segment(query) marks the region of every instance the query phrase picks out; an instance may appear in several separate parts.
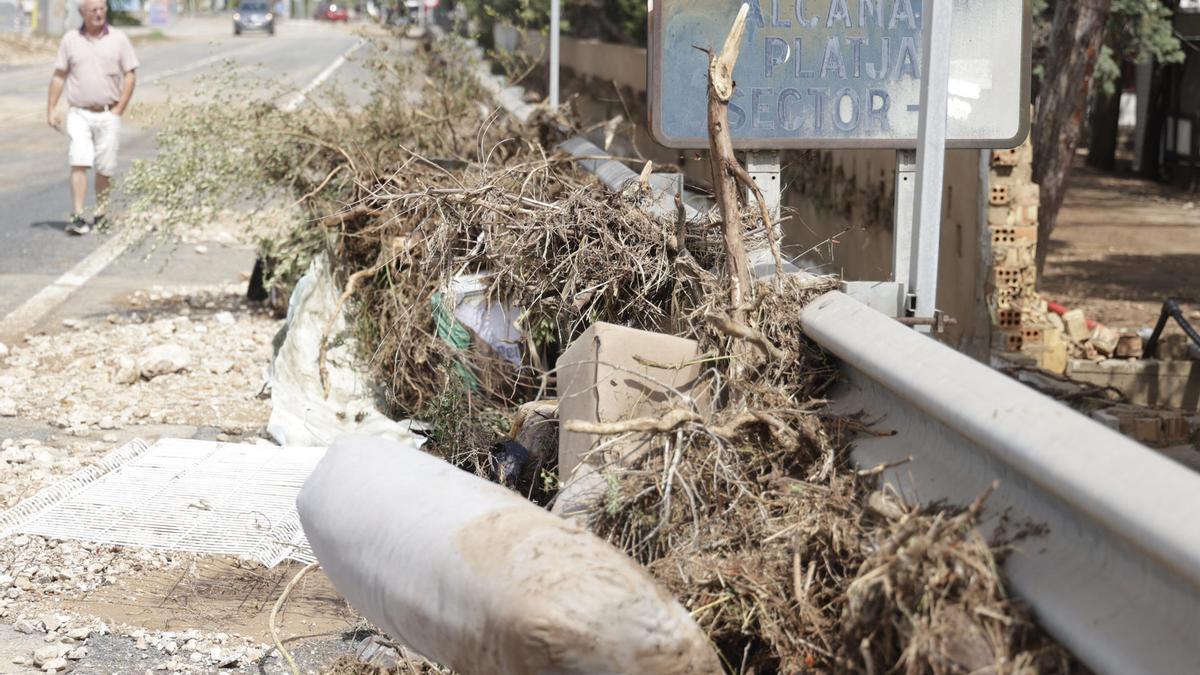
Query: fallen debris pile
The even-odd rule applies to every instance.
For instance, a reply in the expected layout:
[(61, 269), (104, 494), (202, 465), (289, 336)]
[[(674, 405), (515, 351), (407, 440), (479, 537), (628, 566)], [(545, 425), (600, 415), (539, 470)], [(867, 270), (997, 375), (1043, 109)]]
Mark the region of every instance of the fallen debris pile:
[[(685, 606), (717, 647), (729, 672), (882, 671), (936, 672), (1065, 670), (1069, 659), (1005, 592), (998, 564), (1012, 542), (983, 540), (974, 528), (983, 498), (972, 509), (912, 509), (876, 486), (877, 471), (856, 471), (847, 460), (851, 432), (873, 433), (863, 421), (833, 415), (823, 399), (836, 374), (827, 357), (803, 336), (798, 317), (804, 306), (835, 283), (798, 275), (753, 282), (731, 295), (726, 246), (729, 232), (745, 235), (749, 249), (762, 249), (768, 232), (757, 212), (722, 230), (710, 217), (692, 222), (648, 216), (649, 190), (638, 183), (611, 194), (575, 169), (570, 157), (553, 149), (559, 126), (536, 123), (524, 128), (478, 103), (486, 98), (469, 74), (471, 57), (453, 40), (433, 44), (428, 56), (375, 64), (382, 75), (376, 100), (351, 122), (308, 117), (291, 150), (275, 145), (272, 165), (287, 168), (276, 180), (296, 191), (308, 225), (267, 245), (274, 284), (287, 286), (317, 251), (328, 252), (349, 321), (345, 334), (326, 326), (318, 359), (322, 381), (327, 377), (324, 352), (353, 334), (394, 418), (418, 418), (433, 427), (425, 449), (486, 477), (499, 478), (497, 443), (508, 463), (520, 404), (552, 398), (559, 354), (596, 321), (669, 334), (695, 342), (697, 358), (654, 367), (699, 366), (698, 385), (712, 405), (697, 406), (698, 396), (669, 395), (657, 418), (588, 428), (603, 439), (650, 433), (652, 450), (601, 464), (604, 490), (582, 506), (589, 527), (640, 561)], [(522, 491), (551, 498), (561, 486), (548, 462)], [(480, 309), (476, 325), (465, 319), (463, 281), (468, 277), (486, 290), (470, 299)], [(435, 84), (423, 71), (434, 66), (441, 72)]]

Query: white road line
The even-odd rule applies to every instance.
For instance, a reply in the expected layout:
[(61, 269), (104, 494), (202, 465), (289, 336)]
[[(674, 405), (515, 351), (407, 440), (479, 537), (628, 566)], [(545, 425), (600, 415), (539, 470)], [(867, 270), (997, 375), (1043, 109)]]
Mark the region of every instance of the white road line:
[[(42, 289), (0, 320), (0, 335), (19, 336), (31, 331), (39, 321), (69, 298), (72, 294), (124, 253), (135, 239), (118, 233), (53, 282)], [(362, 38), (324, 69), (298, 93), (294, 99), (284, 106), (285, 112), (293, 112), (303, 103), (308, 94), (330, 77), (356, 51), (366, 42)], [(203, 66), (202, 61), (212, 62), (226, 57), (228, 52), (195, 63), (185, 69), (176, 69), (157, 75), (155, 80), (185, 72)]]
[(0, 320), (0, 335), (12, 335), (19, 336), (32, 330), (43, 317), (61, 304), (74, 292), (121, 255), (131, 243), (130, 237), (115, 235), (78, 263), (70, 270), (48, 285)]
[(305, 101), (308, 94), (325, 81), (344, 64), (351, 55), (365, 44), (365, 40), (361, 38), (343, 54), (333, 61), (302, 89), (280, 108), (285, 112), (294, 112)]

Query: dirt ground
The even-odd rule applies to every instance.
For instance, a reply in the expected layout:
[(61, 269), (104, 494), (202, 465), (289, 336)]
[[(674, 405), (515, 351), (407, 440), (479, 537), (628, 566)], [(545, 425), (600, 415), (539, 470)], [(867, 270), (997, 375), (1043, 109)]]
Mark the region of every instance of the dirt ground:
[(1074, 169), (1051, 243), (1042, 285), (1043, 296), (1070, 307), (1082, 309), (1087, 316), (1115, 328), (1134, 329), (1154, 325), (1164, 300), (1172, 296), (1183, 303), (1190, 319), (1200, 319), (1200, 195), (1124, 174), (1103, 173), (1079, 163)]
[(31, 34), (0, 34), (0, 66), (13, 66), (47, 62), (53, 60), (57, 49), (57, 40), (46, 36)]

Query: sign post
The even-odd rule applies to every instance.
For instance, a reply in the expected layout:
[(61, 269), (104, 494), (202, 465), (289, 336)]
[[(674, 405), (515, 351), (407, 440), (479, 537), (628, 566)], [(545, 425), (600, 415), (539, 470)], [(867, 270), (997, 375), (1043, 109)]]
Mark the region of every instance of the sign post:
[[(1020, 145), (1029, 129), (1030, 0), (750, 0), (745, 42), (733, 76), (737, 86), (729, 107), (734, 148), (746, 151), (747, 167), (767, 196), (775, 188), (774, 210), (778, 210), (778, 151), (786, 149), (831, 148), (896, 148), (897, 154), (893, 280), (900, 288), (895, 314), (915, 316), (914, 325), (934, 323), (945, 148), (1006, 148)], [(674, 149), (707, 148), (705, 109), (707, 61), (694, 47), (713, 47), (723, 39), (741, 3), (728, 0), (657, 0), (650, 5), (648, 75), (650, 130), (659, 142)]]
[(556, 108), (560, 105), (559, 74), (561, 7), (561, 0), (551, 0), (550, 24), (549, 87), (549, 102), (552, 107)]
[[(927, 0), (924, 22), (923, 61), (926, 65), (921, 84), (921, 105), (918, 136), (914, 235), (908, 283), (908, 295), (913, 297), (913, 316), (919, 319), (935, 319), (938, 261), (942, 214), (942, 200), (947, 130), (947, 112), (953, 0)], [(931, 324), (917, 324), (917, 331), (929, 333), (933, 328)]]

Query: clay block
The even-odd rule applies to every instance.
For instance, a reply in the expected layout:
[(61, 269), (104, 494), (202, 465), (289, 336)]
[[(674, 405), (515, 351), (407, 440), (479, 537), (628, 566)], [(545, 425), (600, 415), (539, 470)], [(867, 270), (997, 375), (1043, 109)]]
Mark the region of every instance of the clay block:
[(1006, 166), (1010, 167), (1018, 164), (1020, 156), (1020, 148), (1012, 148), (1010, 149), (993, 150), (991, 161), (992, 166)]
[[(558, 376), (559, 420), (565, 423), (559, 426), (559, 478), (565, 482), (597, 442), (609, 437), (567, 431), (565, 421), (580, 420), (593, 423), (608, 423), (632, 418), (657, 416), (676, 408), (690, 408), (677, 395), (665, 388), (664, 383), (697, 401), (702, 410), (710, 399), (698, 384), (702, 365), (693, 362), (700, 356), (697, 342), (679, 337), (638, 330), (606, 323), (597, 323), (590, 327), (562, 353), (557, 362)], [(605, 460), (622, 461), (650, 449), (652, 438), (649, 434), (635, 435), (611, 449), (611, 456), (606, 455)]]
[(989, 206), (987, 211), (988, 219), (988, 224), (992, 226), (1007, 226), (1011, 224), (1013, 216), (1010, 209), (1006, 206)]
[(1110, 355), (1114, 354), (1119, 340), (1120, 336), (1117, 332), (1101, 324), (1097, 324), (1090, 335), (1090, 342), (1101, 354)]
[(1143, 341), (1141, 337), (1135, 334), (1120, 335), (1113, 354), (1116, 358), (1141, 358), (1143, 351)]
[(999, 309), (1009, 309), (1014, 308), (1014, 301), (1017, 295), (1013, 289), (1009, 288), (1001, 288), (999, 289), (992, 289), (991, 298), (992, 303)]
[(1031, 327), (1023, 327), (1020, 332), (1023, 344), (1039, 344), (1043, 342), (1043, 331), (1041, 328)]
[(994, 206), (997, 206), (1009, 204), (1011, 200), (1011, 192), (1009, 186), (1005, 185), (998, 185), (994, 184), (990, 186), (989, 203)]
[(1021, 269), (1015, 268), (1005, 268), (1001, 267), (993, 269), (992, 280), (992, 285), (997, 288), (1017, 287), (1021, 285), (1022, 277), (1022, 273)]
[(997, 312), (995, 322), (997, 327), (1002, 328), (1019, 328), (1022, 322), (1022, 311), (1013, 309), (1002, 309)]
[(1015, 235), (1015, 228), (1008, 226), (997, 226), (993, 225), (991, 228), (992, 240), (992, 244), (994, 248), (998, 247), (1016, 245), (1018, 242)]
[(1022, 340), (1019, 332), (1001, 331), (996, 331), (993, 336), (993, 340), (992, 345), (993, 349), (1004, 352), (1021, 352)]
[(1066, 331), (1068, 336), (1072, 341), (1082, 343), (1091, 336), (1091, 332), (1088, 330), (1086, 320), (1082, 310), (1075, 309), (1068, 312), (1061, 316), (1066, 327)]

